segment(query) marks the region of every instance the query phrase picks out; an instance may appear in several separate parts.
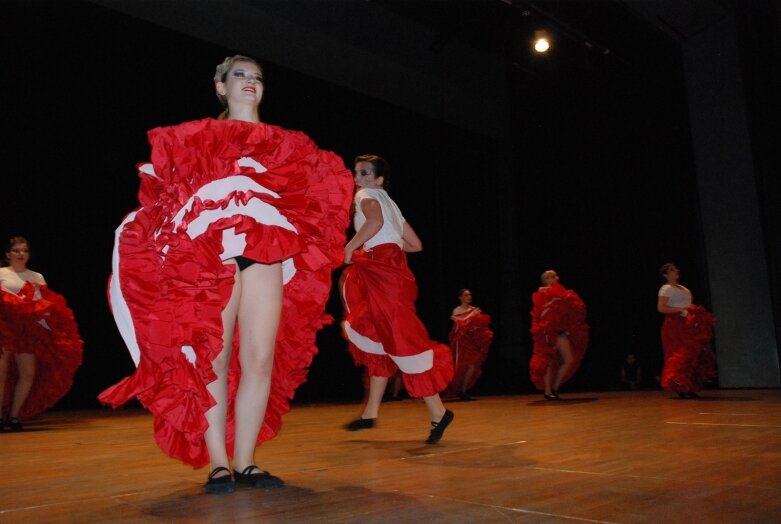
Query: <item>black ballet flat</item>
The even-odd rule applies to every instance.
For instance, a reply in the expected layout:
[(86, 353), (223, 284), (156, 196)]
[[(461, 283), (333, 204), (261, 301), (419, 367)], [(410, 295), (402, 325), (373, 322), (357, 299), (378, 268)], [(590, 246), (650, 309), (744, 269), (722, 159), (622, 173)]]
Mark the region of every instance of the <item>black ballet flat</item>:
[(351, 431), (357, 431), (365, 429), (370, 429), (374, 427), (376, 419), (372, 418), (368, 419), (361, 418), (354, 420), (344, 426), (346, 430)]
[(560, 401), (561, 399), (556, 392), (555, 392), (550, 395), (544, 393), (544, 396), (545, 400), (550, 401)]
[(5, 420), (4, 426), (9, 428), (12, 431), (18, 432), (23, 430), (23, 427), (19, 419), (15, 417), (10, 417)]
[(429, 436), (426, 441), (426, 444), (435, 444), (441, 440), (445, 430), (452, 421), (454, 417), (454, 413), (450, 410), (446, 410), (445, 414), (439, 422), (431, 422), (432, 428)]
[(266, 471), (261, 470), (257, 465), (250, 465), (240, 473), (234, 470), (234, 478), (237, 485), (258, 488), (276, 488), (284, 485), (284, 481)]
[[(217, 467), (210, 472), (207, 482), (203, 487), (206, 494), (224, 494), (233, 493), (236, 488), (229, 469), (225, 467)], [(227, 472), (227, 474), (219, 477), (215, 476), (222, 472)]]

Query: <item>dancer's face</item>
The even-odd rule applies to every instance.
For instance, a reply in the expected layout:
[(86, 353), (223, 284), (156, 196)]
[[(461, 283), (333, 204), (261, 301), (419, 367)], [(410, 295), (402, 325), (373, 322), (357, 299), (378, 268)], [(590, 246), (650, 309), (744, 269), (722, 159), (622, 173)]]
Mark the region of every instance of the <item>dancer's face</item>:
[(382, 188), (384, 180), (383, 176), (377, 177), (375, 169), (371, 162), (361, 161), (355, 164), (354, 173), (354, 181), (357, 188)]
[(225, 82), (219, 82), (216, 86), (218, 93), (225, 96), (229, 103), (244, 103), (258, 106), (262, 99), (264, 90), (263, 75), (259, 67), (255, 63), (240, 61), (236, 61), (226, 75)]
[(680, 277), (680, 273), (677, 267), (673, 266), (668, 269), (668, 271), (664, 274), (669, 284), (674, 284), (678, 283)]
[(6, 253), (6, 257), (9, 263), (16, 265), (25, 267), (30, 257), (28, 244), (24, 243), (14, 243), (11, 247), (10, 251)]
[(552, 271), (548, 271), (543, 275), (541, 280), (542, 280), (543, 285), (548, 287), (558, 280), (558, 277), (556, 273)]

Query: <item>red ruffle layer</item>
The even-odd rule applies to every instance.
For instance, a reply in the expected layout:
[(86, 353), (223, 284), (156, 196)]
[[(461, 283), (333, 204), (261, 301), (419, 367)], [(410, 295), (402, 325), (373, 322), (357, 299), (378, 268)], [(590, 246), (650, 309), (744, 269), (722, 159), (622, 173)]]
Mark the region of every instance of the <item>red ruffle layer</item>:
[(689, 306), (687, 317), (666, 314), (661, 333), (664, 357), (664, 365), (661, 377), (661, 384), (664, 389), (679, 392), (690, 392), (699, 391), (704, 383), (714, 378), (717, 373), (715, 355), (711, 347), (715, 317), (701, 306)]
[[(136, 373), (101, 393), (100, 400), (116, 407), (135, 397), (155, 415), (155, 439), (164, 452), (198, 468), (210, 462), (203, 438), (207, 425), (204, 414), (215, 403), (205, 386), (216, 378), (210, 364), (223, 348), (221, 314), (231, 294), (234, 268), (221, 261), (223, 232), (232, 229), (247, 240), (243, 256), (268, 264), (292, 258), (297, 272), (284, 286), (282, 314), (278, 331), (270, 396), (257, 444), (275, 437), (297, 387), (305, 381), (307, 369), (317, 351), (315, 344), (316, 331), (333, 320), (323, 312), (330, 292), (330, 272), (341, 264), (353, 184), (351, 174), (336, 155), (319, 149), (305, 134), (269, 125), (206, 119), (149, 131), (155, 177), (142, 173), (138, 211), (119, 236), (120, 278), (122, 293), (132, 316), (141, 357)], [(223, 210), (234, 203), (244, 204), (254, 199), (272, 205), (296, 230), (262, 223), (245, 214), (237, 213), (210, 223), (204, 233), (190, 239), (185, 228), (211, 210)], [(239, 174), (276, 193), (278, 197), (245, 188), (229, 192), (216, 199), (195, 198), (179, 226), (171, 219), (204, 185)], [(229, 373), (230, 415), (240, 376), (237, 333)], [(226, 437), (230, 454), (233, 446), (234, 421), (229, 414)], [(190, 345), (197, 357), (194, 366), (186, 359), (180, 348)], [(266, 168), (262, 173), (238, 160), (247, 157)]]
[(433, 350), (433, 368), (419, 373), (402, 373), (405, 387), (410, 396), (417, 397), (431, 396), (445, 389), (452, 379), (453, 367), (451, 351), (447, 345), (431, 340), (425, 327), (416, 314), (415, 305), (418, 290), (414, 277), (408, 267), (406, 255), (396, 244), (384, 244), (373, 248), (371, 252), (355, 251), (353, 258), (353, 264), (345, 269), (342, 289), (345, 306), (345, 319), (353, 330), (376, 343), (381, 343), (386, 354), (367, 353), (354, 345), (348, 338), (348, 348), (357, 366), (366, 366), (368, 375), (389, 377), (395, 374), (398, 367), (388, 355), (404, 357), (417, 355), (429, 349)]
[(589, 336), (589, 327), (586, 321), (586, 306), (575, 292), (567, 289), (557, 282), (547, 288), (542, 288), (533, 294), (532, 299), (533, 303), (531, 332), (533, 337), (533, 355), (530, 362), (530, 377), (535, 386), (540, 390), (544, 389), (544, 376), (548, 368), (552, 365), (554, 377), (563, 361), (555, 347), (558, 333), (567, 332), (572, 346), (573, 364), (566, 376), (562, 377), (562, 383), (571, 378), (577, 370), (588, 346)]
[[(23, 286), (18, 295), (0, 290), (0, 316), (3, 320), (0, 333), (0, 344), (5, 351), (36, 355), (36, 369), (35, 378), (31, 391), (20, 411), (19, 418), (24, 420), (36, 416), (52, 406), (71, 389), (75, 373), (82, 361), (83, 346), (72, 311), (67, 305), (63, 296), (50, 290), (46, 285), (40, 286), (42, 298), (34, 301), (35, 287), (29, 282)], [(3, 412), (9, 413), (18, 373), (13, 363), (9, 363), (8, 377), (5, 385)], [(40, 324), (41, 319), (45, 321), (48, 328)]]
[[(489, 315), (481, 312), (479, 313), (467, 312), (461, 315), (456, 315), (453, 326), (449, 334), (449, 340), (455, 364), (454, 379), (443, 394), (447, 398), (455, 396), (462, 391), (466, 391), (473, 388), (482, 373), (481, 367), (487, 356), (489, 348), (493, 338), (493, 333), (489, 327), (491, 319)], [(462, 384), (465, 377), (471, 366), (472, 370), (466, 383)]]

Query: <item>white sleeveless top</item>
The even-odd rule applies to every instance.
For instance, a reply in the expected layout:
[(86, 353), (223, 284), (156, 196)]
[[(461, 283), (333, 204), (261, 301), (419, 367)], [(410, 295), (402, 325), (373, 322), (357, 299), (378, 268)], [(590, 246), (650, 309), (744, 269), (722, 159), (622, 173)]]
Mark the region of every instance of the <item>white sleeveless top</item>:
[(692, 294), (688, 289), (681, 285), (675, 286), (668, 284), (664, 284), (659, 291), (659, 296), (663, 296), (668, 297), (667, 306), (674, 307), (688, 308), (692, 303)]
[(355, 193), (355, 206), (354, 227), (357, 232), (366, 221), (366, 218), (361, 208), (361, 202), (365, 199), (373, 199), (378, 201), (382, 210), (383, 226), (372, 238), (365, 242), (364, 247), (368, 252), (375, 246), (387, 243), (394, 243), (403, 249), (403, 244), (402, 237), (405, 220), (399, 208), (384, 189), (372, 188), (363, 188)]

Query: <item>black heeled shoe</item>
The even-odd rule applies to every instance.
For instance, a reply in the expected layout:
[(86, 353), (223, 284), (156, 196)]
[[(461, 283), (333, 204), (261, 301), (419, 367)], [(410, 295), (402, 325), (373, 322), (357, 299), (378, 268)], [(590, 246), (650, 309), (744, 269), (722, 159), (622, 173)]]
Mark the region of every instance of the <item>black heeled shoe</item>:
[[(210, 472), (207, 482), (203, 487), (205, 493), (210, 494), (224, 494), (233, 493), (236, 488), (229, 469), (225, 467), (217, 467)], [(228, 475), (219, 476), (215, 476), (222, 472), (226, 472)]]
[(236, 484), (244, 486), (259, 488), (274, 488), (283, 486), (284, 482), (280, 478), (270, 474), (269, 472), (261, 470), (257, 465), (251, 465), (247, 467), (240, 473), (234, 470), (234, 476)]
[(361, 418), (354, 420), (344, 426), (346, 430), (351, 431), (357, 431), (365, 429), (370, 429), (374, 427), (376, 419), (372, 418), (368, 419)]
[(425, 444), (435, 444), (441, 440), (445, 430), (452, 421), (454, 417), (454, 412), (447, 410), (439, 422), (431, 422), (432, 428)]

